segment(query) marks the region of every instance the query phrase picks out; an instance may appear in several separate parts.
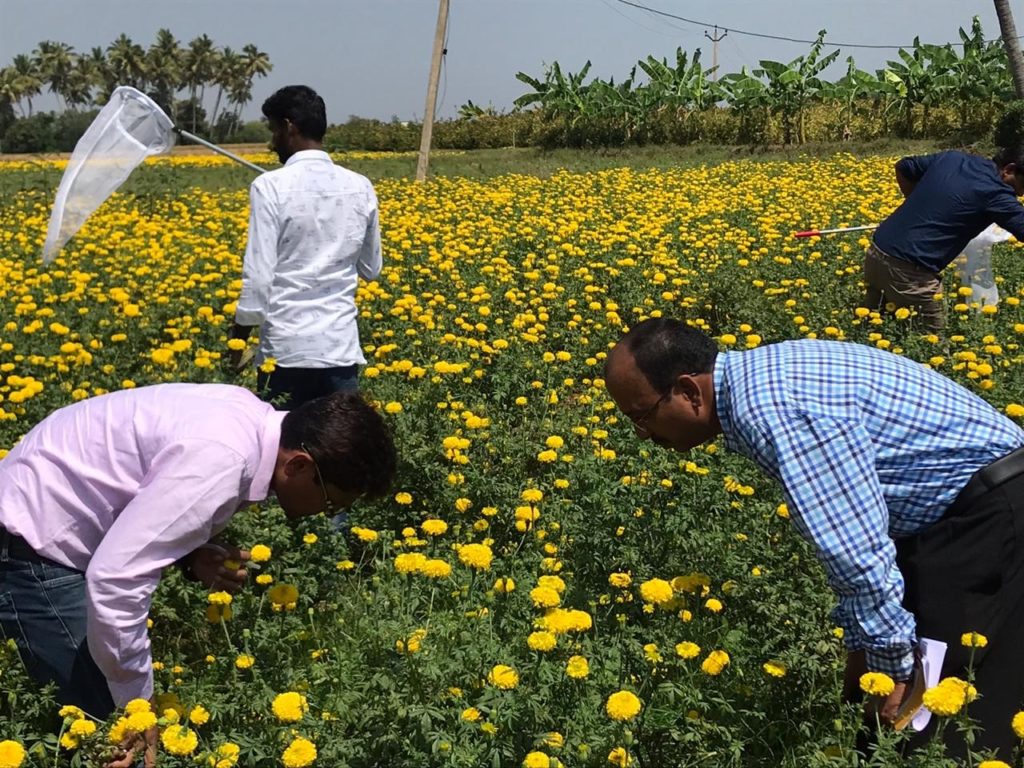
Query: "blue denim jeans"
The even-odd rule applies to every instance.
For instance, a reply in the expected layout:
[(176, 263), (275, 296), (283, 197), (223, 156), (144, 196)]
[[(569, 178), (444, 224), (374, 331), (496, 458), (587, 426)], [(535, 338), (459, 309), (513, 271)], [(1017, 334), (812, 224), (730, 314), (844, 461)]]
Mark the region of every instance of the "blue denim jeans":
[(51, 682), (58, 684), (60, 704), (74, 704), (96, 717), (105, 719), (115, 707), (105, 678), (90, 655), (86, 641), (86, 599), (84, 574), (43, 558), (37, 563), (11, 546), (7, 533), (0, 527), (0, 631), (5, 639), (13, 639), (30, 676), (41, 686)]
[(359, 365), (351, 365), (331, 368), (277, 368), (270, 374), (259, 372), (257, 376), (257, 392), (262, 399), (272, 403), (279, 410), (291, 410), (305, 402), (335, 392), (358, 392)]

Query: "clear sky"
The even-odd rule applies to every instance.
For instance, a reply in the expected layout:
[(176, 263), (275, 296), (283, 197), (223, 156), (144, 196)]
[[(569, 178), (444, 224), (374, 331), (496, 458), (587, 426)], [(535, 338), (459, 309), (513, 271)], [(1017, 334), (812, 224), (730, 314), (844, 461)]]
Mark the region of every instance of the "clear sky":
[[(330, 122), (343, 122), (351, 113), (365, 117), (413, 119), (422, 116), (438, 0), (0, 0), (0, 66), (9, 64), (15, 54), (30, 52), (40, 40), (51, 39), (71, 44), (79, 52), (106, 45), (123, 32), (146, 48), (159, 28), (167, 27), (183, 42), (205, 32), (218, 44), (239, 49), (250, 41), (270, 55), (274, 68), (269, 77), (256, 83), (246, 118), (257, 117), (261, 101), (279, 86), (308, 83), (325, 97)], [(704, 35), (705, 27), (656, 16), (611, 0), (451, 0), (446, 63), (439, 96), (439, 115), (451, 117), (466, 100), (504, 110), (528, 88), (514, 78), (518, 70), (537, 76), (554, 60), (574, 72), (590, 58), (594, 75), (622, 79), (637, 60), (650, 55), (673, 58), (676, 47), (703, 49), (703, 60), (711, 66), (712, 44)], [(828, 39), (850, 43), (909, 46), (916, 34), (925, 42), (958, 41), (957, 27), (969, 28), (973, 14), (980, 16), (988, 38), (999, 37), (993, 0), (635, 0), (645, 6), (729, 28), (812, 40), (821, 28), (828, 29)], [(731, 31), (719, 44), (720, 72), (736, 71), (766, 58), (788, 61), (806, 51), (809, 45), (754, 38)], [(840, 63), (851, 53), (862, 69), (875, 70), (897, 51), (843, 48)], [(1019, 32), (1024, 33), (1024, 1), (1012, 2)], [(55, 101), (42, 99), (35, 108), (54, 108)], [(837, 77), (846, 66), (836, 64)]]

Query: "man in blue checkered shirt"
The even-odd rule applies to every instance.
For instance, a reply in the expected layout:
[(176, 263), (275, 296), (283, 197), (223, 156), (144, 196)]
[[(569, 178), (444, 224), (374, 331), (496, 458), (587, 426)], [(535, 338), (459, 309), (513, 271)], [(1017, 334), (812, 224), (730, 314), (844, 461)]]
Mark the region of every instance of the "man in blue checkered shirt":
[[(859, 675), (867, 670), (888, 673), (898, 685), (879, 710), (884, 721), (893, 722), (914, 671), (914, 647), (921, 636), (949, 643), (943, 674), (965, 677), (969, 651), (961, 646), (960, 635), (973, 630), (988, 637), (988, 646), (974, 653), (975, 684), (982, 696), (969, 710), (985, 729), (975, 748), (992, 747), (1009, 759), (1016, 741), (1009, 722), (1024, 698), (1024, 592), (1024, 533), (1024, 431), (979, 397), (924, 366), (900, 356), (856, 344), (813, 340), (788, 341), (744, 352), (719, 353), (713, 339), (679, 321), (663, 318), (641, 322), (622, 338), (609, 355), (605, 371), (609, 392), (641, 438), (683, 452), (723, 435), (727, 448), (751, 459), (782, 485), (796, 529), (815, 547), (839, 602), (834, 615), (849, 648), (846, 695), (855, 699)], [(945, 729), (953, 752), (963, 750), (956, 729)]]

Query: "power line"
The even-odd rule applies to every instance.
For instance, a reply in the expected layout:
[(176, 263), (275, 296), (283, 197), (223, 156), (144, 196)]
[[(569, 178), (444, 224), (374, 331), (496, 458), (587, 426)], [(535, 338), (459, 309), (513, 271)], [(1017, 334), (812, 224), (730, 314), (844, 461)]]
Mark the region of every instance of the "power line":
[[(703, 27), (711, 27), (716, 26), (722, 29), (735, 34), (765, 39), (806, 44), (814, 44), (818, 41), (742, 30), (716, 23), (696, 20), (684, 17), (627, 0), (616, 0), (620, 3), (660, 16)], [(824, 41), (824, 44), (830, 47), (897, 50), (911, 48), (912, 46), (846, 43), (844, 42)], [(998, 42), (998, 39), (983, 41), (987, 43)], [(952, 43), (959, 46), (965, 43)], [(1017, 38), (1024, 39), (1024, 35)]]

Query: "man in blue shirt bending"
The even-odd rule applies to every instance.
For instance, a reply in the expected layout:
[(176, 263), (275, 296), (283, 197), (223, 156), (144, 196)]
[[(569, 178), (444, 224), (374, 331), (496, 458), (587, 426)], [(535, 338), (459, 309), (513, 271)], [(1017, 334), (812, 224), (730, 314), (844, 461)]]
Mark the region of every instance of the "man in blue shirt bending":
[(1024, 210), (1017, 198), (1024, 193), (1024, 145), (1003, 149), (991, 160), (957, 151), (902, 158), (895, 166), (896, 180), (906, 199), (878, 228), (865, 257), (866, 307), (877, 310), (889, 304), (916, 309), (929, 329), (940, 332), (944, 326), (943, 302), (934, 298), (941, 290), (940, 272), (963, 251), (968, 242), (991, 224), (996, 223), (1024, 242)]
[[(814, 340), (787, 341), (743, 352), (719, 353), (713, 339), (679, 321), (661, 317), (638, 323), (613, 347), (604, 366), (608, 391), (641, 438), (681, 452), (724, 435), (726, 448), (744, 455), (781, 483), (796, 530), (814, 546), (839, 603), (832, 617), (843, 629), (848, 655), (845, 695), (855, 699), (861, 672), (888, 673), (896, 683), (894, 692), (878, 707), (882, 721), (894, 722), (915, 671), (914, 648), (921, 636), (949, 643), (941, 675), (966, 678), (970, 663), (980, 697), (967, 712), (983, 726), (974, 750), (992, 748), (1009, 761), (1018, 742), (1010, 723), (1024, 698), (1024, 440), (1024, 431), (975, 394), (912, 360), (857, 344)], [(987, 645), (972, 652), (960, 643), (967, 631), (987, 636)], [(963, 734), (953, 727), (942, 733), (953, 752), (964, 752)]]

